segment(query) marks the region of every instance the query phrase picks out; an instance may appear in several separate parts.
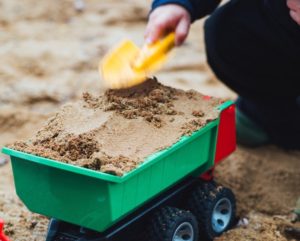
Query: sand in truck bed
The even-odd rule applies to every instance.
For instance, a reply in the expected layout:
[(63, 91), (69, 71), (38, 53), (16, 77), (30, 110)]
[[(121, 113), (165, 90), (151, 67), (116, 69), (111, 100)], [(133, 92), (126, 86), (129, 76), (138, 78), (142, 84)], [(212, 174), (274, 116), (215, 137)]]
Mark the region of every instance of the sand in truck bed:
[(45, 126), (41, 128), (33, 138), (24, 142), (16, 142), (11, 148), (37, 155), (103, 172), (121, 176), (135, 168), (153, 153), (169, 147), (176, 142), (184, 135), (189, 135), (218, 117), (217, 106), (221, 104), (220, 99), (212, 98), (207, 98), (195, 91), (184, 91), (162, 85), (155, 79), (150, 79), (141, 85), (127, 90), (108, 90), (102, 95), (96, 97), (85, 92), (81, 101), (66, 105), (47, 122)]

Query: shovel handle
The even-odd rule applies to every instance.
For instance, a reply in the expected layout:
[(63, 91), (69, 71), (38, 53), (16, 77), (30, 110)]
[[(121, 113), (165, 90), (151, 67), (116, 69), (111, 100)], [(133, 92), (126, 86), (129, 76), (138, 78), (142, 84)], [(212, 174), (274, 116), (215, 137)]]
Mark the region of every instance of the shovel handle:
[(172, 32), (167, 35), (167, 36), (160, 40), (156, 43), (153, 44), (148, 47), (151, 48), (157, 48), (158, 52), (163, 53), (168, 53), (175, 45), (175, 34), (176, 33)]
[(175, 34), (176, 33), (172, 32), (167, 35), (167, 36), (160, 40), (159, 40), (153, 44), (148, 44), (144, 45), (141, 51), (134, 64), (134, 68), (136, 69), (140, 69), (141, 70), (146, 68), (150, 65), (154, 63), (158, 60), (167, 55), (167, 54), (175, 45)]

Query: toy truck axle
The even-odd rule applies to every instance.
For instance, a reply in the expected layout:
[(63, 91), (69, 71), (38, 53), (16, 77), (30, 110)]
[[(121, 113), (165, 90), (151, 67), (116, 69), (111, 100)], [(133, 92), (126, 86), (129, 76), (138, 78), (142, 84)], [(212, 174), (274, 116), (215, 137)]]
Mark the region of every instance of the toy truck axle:
[[(135, 211), (118, 223), (109, 228), (104, 232), (98, 232), (57, 220), (53, 219), (50, 222), (46, 241), (134, 241), (147, 240), (152, 241), (156, 240), (185, 241), (183, 240), (197, 241), (199, 231), (201, 231), (200, 236), (206, 240), (210, 240), (232, 227), (235, 221), (235, 199), (233, 193), (228, 189), (218, 185), (212, 181), (202, 181), (201, 179), (189, 177), (176, 185), (169, 190)], [(184, 224), (188, 224), (181, 230), (177, 228)], [(168, 235), (168, 239), (160, 239), (163, 235)], [(215, 194), (214, 198), (211, 197), (211, 193)]]

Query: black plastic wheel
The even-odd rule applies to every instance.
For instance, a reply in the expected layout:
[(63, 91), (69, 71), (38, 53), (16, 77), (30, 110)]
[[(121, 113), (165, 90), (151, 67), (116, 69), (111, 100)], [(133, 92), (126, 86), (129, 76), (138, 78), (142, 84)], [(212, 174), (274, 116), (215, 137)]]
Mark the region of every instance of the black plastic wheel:
[(58, 231), (60, 223), (60, 221), (52, 218), (52, 219), (49, 220), (48, 228), (47, 232), (46, 241), (53, 241)]
[(201, 237), (201, 241), (204, 240), (212, 240), (216, 237), (219, 236), (233, 226), (235, 221), (236, 211), (236, 204), (235, 197), (232, 191), (229, 189), (219, 185), (212, 181), (208, 182), (203, 182), (197, 186), (195, 188), (192, 192), (190, 197), (188, 200), (187, 209), (193, 213), (197, 219), (199, 227), (199, 236)]
[(163, 207), (156, 212), (153, 216), (151, 220), (148, 234), (150, 235), (150, 240), (153, 241), (198, 241), (198, 226), (197, 221), (194, 215), (190, 212), (171, 207)]

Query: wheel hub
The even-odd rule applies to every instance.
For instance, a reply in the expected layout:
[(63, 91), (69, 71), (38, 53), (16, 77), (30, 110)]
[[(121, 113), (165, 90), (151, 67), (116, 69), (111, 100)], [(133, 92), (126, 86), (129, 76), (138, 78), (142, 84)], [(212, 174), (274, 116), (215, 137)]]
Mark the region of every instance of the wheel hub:
[(180, 224), (175, 231), (173, 236), (172, 241), (194, 241), (194, 230), (192, 226), (189, 222), (185, 222), (181, 224)]
[(216, 204), (213, 211), (212, 216), (212, 226), (215, 232), (220, 233), (224, 231), (228, 226), (230, 222), (232, 214), (232, 206), (230, 200), (227, 198), (221, 198)]

